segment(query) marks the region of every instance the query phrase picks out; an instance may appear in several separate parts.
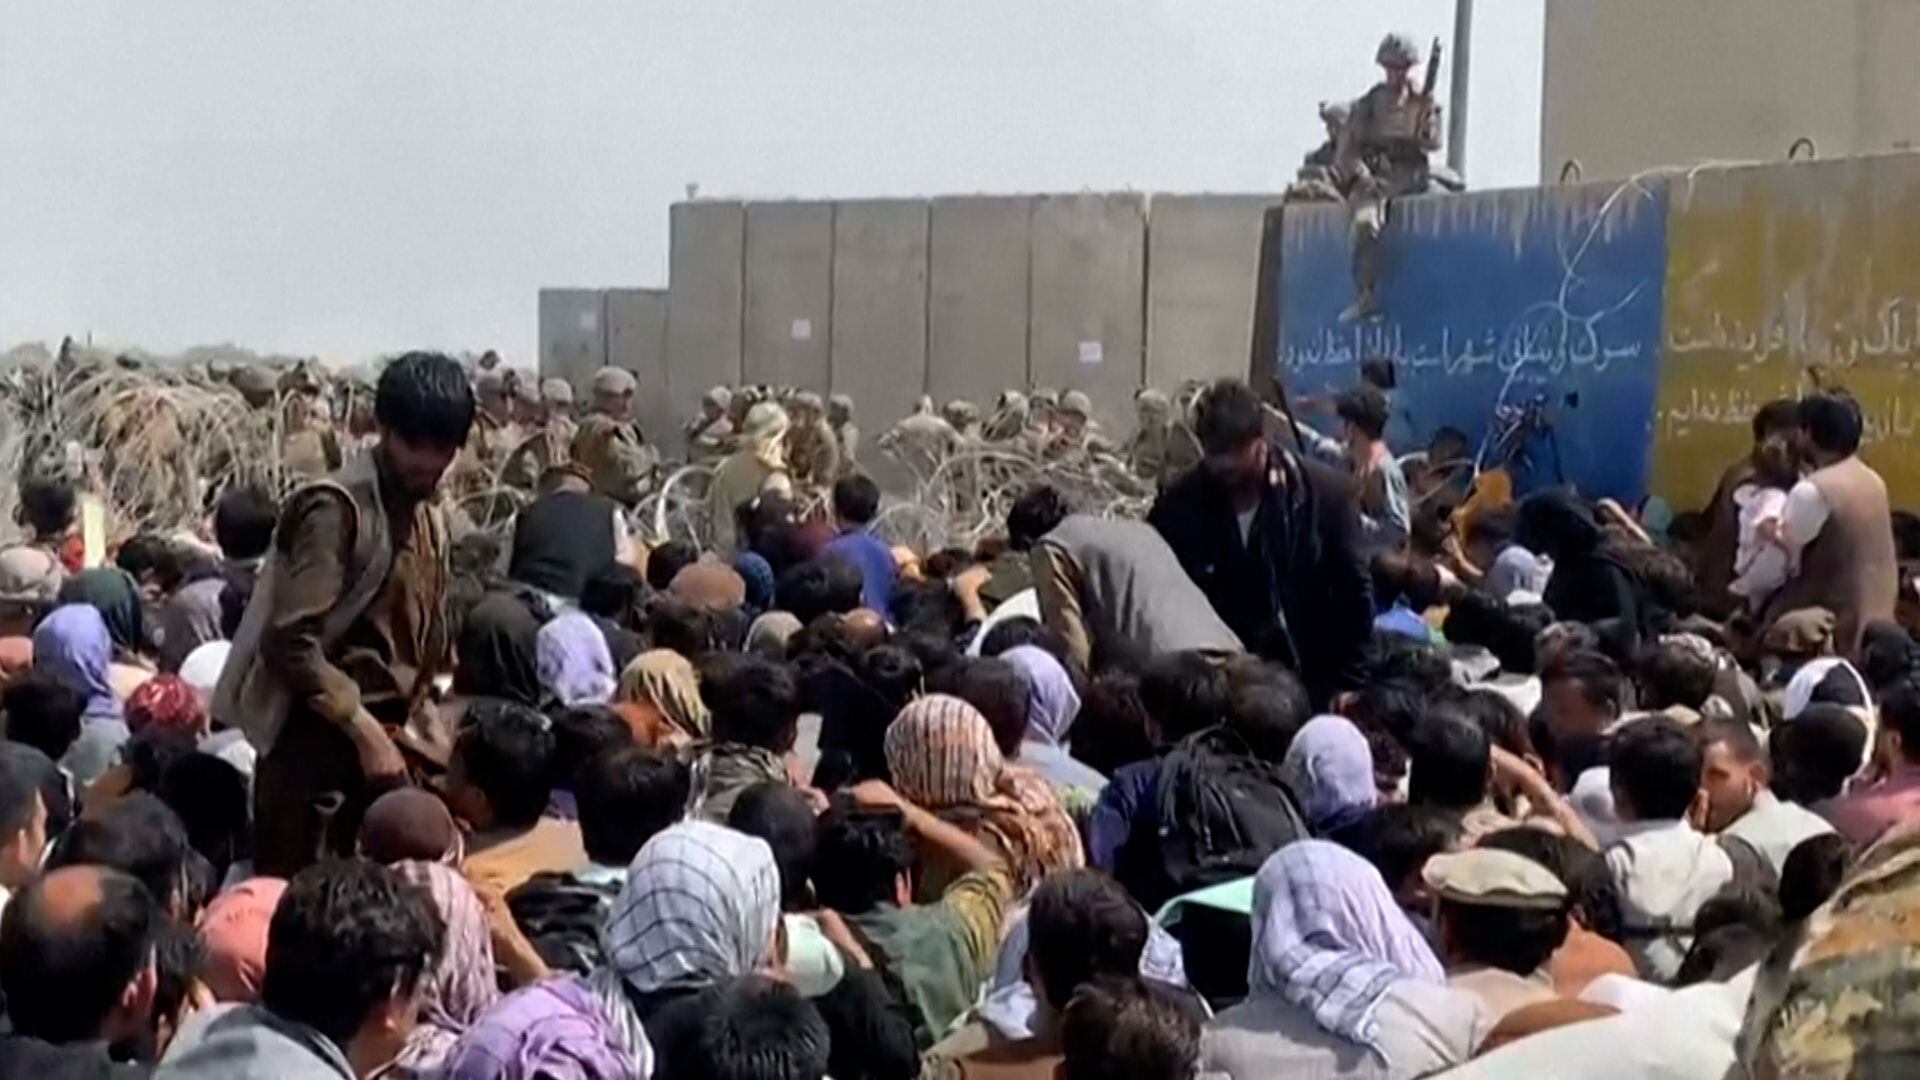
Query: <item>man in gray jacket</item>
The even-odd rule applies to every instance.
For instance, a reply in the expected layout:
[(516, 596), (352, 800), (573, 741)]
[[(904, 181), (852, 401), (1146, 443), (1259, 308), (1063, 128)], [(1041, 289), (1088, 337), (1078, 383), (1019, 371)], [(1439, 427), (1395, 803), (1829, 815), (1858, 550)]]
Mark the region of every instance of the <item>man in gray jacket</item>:
[(1010, 541), (1015, 550), (1028, 551), (1043, 624), (1061, 635), (1082, 667), (1090, 669), (1187, 650), (1240, 652), (1243, 643), (1216, 613), (1160, 534), (1145, 522), (1072, 513), (1058, 490), (1042, 484), (1023, 494), (1007, 515)]

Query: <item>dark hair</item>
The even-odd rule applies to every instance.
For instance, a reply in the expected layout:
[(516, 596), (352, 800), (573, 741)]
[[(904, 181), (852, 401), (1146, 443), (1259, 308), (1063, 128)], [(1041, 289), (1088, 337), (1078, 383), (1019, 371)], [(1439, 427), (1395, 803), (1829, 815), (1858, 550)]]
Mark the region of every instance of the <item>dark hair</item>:
[(248, 855), (251, 834), (249, 793), (244, 776), (229, 762), (211, 754), (195, 751), (174, 759), (162, 769), (155, 794), (180, 817), (190, 847), (208, 859), (217, 876), (224, 876), (230, 865)]
[(693, 658), (717, 647), (721, 632), (720, 622), (713, 611), (683, 599), (663, 595), (656, 598), (647, 615), (647, 634), (652, 646), (678, 652), (684, 657)]
[(1640, 693), (1640, 704), (1651, 711), (1676, 706), (1699, 710), (1713, 693), (1718, 671), (1714, 659), (1677, 642), (1659, 641), (1642, 648), (1637, 665), (1637, 683)]
[(1283, 761), (1295, 735), (1312, 715), (1308, 693), (1298, 677), (1286, 668), (1250, 659), (1229, 667), (1229, 697), (1225, 720), (1226, 726), (1241, 736), (1254, 756), (1276, 765)]
[(1198, 731), (1223, 722), (1230, 706), (1231, 689), (1224, 666), (1215, 658), (1196, 649), (1164, 654), (1151, 659), (1142, 671), (1139, 690), (1140, 699), (1154, 726), (1160, 745), (1169, 746)]
[(156, 901), (165, 906), (185, 896), (185, 863), (190, 847), (184, 825), (176, 813), (150, 793), (136, 792), (109, 803), (105, 808), (76, 820), (54, 845), (47, 866), (100, 865), (130, 874), (141, 882)]
[(37, 748), (8, 740), (0, 740), (0, 758), (20, 777), (38, 789), (47, 812), (46, 831), (48, 837), (57, 837), (65, 831), (73, 816), (73, 805), (67, 777), (53, 760)]
[(1744, 925), (1771, 935), (1778, 930), (1782, 921), (1782, 911), (1775, 888), (1758, 888), (1753, 884), (1728, 883), (1700, 905), (1694, 917), (1693, 928), (1696, 935), (1705, 935), (1723, 926)]
[(1799, 478), (1800, 462), (1793, 442), (1786, 433), (1775, 433), (1767, 436), (1755, 445), (1749, 456), (1754, 483), (1782, 489), (1791, 488)]
[(1411, 685), (1417, 693), (1430, 698), (1454, 686), (1451, 663), (1447, 656), (1430, 644), (1415, 641), (1399, 635), (1376, 635), (1364, 660), (1366, 684), (1389, 682)]
[(704, 658), (700, 668), (700, 694), (711, 715), (711, 730), (714, 741), (739, 743), (783, 754), (791, 748), (797, 735), (797, 723), (800, 710), (797, 687), (791, 670), (785, 665), (754, 656), (730, 653), (716, 653)]
[(1467, 691), (1454, 705), (1462, 717), (1471, 721), (1485, 733), (1491, 745), (1520, 756), (1538, 754), (1531, 740), (1525, 716), (1509, 698), (1494, 689), (1482, 687)]
[(1486, 799), (1491, 741), (1477, 723), (1452, 706), (1441, 706), (1431, 710), (1415, 730), (1408, 746), (1410, 769), (1409, 797), (1412, 802), (1454, 810), (1470, 810)]
[(728, 815), (726, 824), (735, 831), (764, 840), (772, 851), (780, 873), (783, 910), (804, 911), (812, 907), (811, 873), (818, 838), (814, 812), (804, 796), (789, 784), (764, 780), (741, 791)]
[(822, 1080), (827, 1074), (831, 1050), (829, 1029), (814, 1006), (789, 983), (763, 976), (749, 976), (736, 980), (710, 997), (700, 1020), (696, 1044), (678, 1072), (691, 1080)]
[(391, 431), (410, 442), (455, 449), (466, 443), (474, 418), (476, 406), (471, 384), (458, 362), (440, 353), (408, 352), (393, 360), (381, 373), (375, 391), (375, 419), (380, 428)]
[(1840, 794), (1847, 780), (1859, 771), (1867, 743), (1867, 731), (1862, 721), (1850, 709), (1835, 705), (1811, 705), (1793, 720), (1776, 726), (1769, 730), (1769, 759), (1773, 767), (1772, 786), (1779, 797), (1808, 806)]
[(1007, 524), (1010, 547), (1016, 551), (1025, 551), (1060, 524), (1072, 512), (1063, 495), (1051, 486), (1042, 484), (1029, 488), (1013, 503), (1008, 513)]
[(1799, 401), (1789, 398), (1769, 400), (1757, 409), (1751, 420), (1753, 442), (1758, 443), (1773, 433), (1793, 430), (1799, 423)]
[(1418, 873), (1430, 857), (1454, 847), (1461, 835), (1458, 817), (1436, 807), (1407, 803), (1378, 807), (1335, 834), (1334, 838), (1364, 858), (1378, 870), (1390, 890), (1397, 891)]
[(311, 1026), (340, 1046), (345, 1046), (375, 1008), (396, 994), (413, 994), (441, 952), (445, 929), (426, 890), (409, 883), (387, 868), (367, 861), (331, 859), (306, 868), (293, 878), (272, 914), (260, 1001), (275, 1016)]
[(1538, 669), (1538, 640), (1540, 631), (1552, 622), (1551, 613), (1541, 605), (1512, 606), (1485, 593), (1470, 591), (1453, 600), (1442, 628), (1449, 642), (1462, 645), (1479, 645), (1491, 651), (1504, 673), (1535, 674)]
[(1489, 834), (1477, 842), (1479, 847), (1506, 851), (1526, 857), (1546, 868), (1565, 885), (1573, 913), (1585, 927), (1604, 937), (1617, 941), (1623, 936), (1619, 893), (1613, 876), (1599, 853), (1568, 837), (1530, 826), (1515, 826)]
[(1605, 655), (1596, 651), (1579, 650), (1556, 655), (1546, 666), (1540, 675), (1543, 684), (1561, 681), (1577, 682), (1582, 697), (1593, 707), (1610, 707), (1617, 711), (1621, 707), (1625, 680), (1620, 667)]
[(1920, 558), (1920, 514), (1905, 510), (1893, 510), (1890, 514), (1890, 520), (1895, 542), (1896, 558), (1903, 562)]
[(1540, 910), (1458, 902), (1442, 898), (1439, 909), (1446, 940), (1462, 960), (1522, 975), (1532, 975), (1565, 940), (1570, 923), (1566, 907)]
[(985, 657), (996, 657), (1011, 649), (1022, 645), (1041, 644), (1046, 632), (1038, 620), (1029, 616), (1017, 615), (997, 621), (981, 639), (980, 656)]
[(213, 520), (214, 536), (224, 556), (230, 560), (252, 559), (265, 555), (270, 547), (278, 518), (278, 504), (268, 492), (257, 486), (250, 485), (231, 488), (221, 495), (214, 509)]
[(1063, 1058), (1059, 1074), (1062, 1080), (1190, 1080), (1198, 1075), (1202, 1023), (1195, 1011), (1170, 990), (1136, 977), (1121, 979), (1102, 979), (1082, 987), (1067, 1004), (1059, 1021)]
[(1364, 384), (1335, 395), (1335, 416), (1357, 428), (1370, 439), (1377, 440), (1382, 437), (1390, 415), (1388, 401), (1381, 389)]
[(1462, 537), (1463, 544), (1484, 544), (1497, 548), (1502, 548), (1511, 542), (1514, 534), (1514, 516), (1511, 510), (1496, 510), (1476, 514), (1467, 521)]
[(1797, 405), (1797, 424), (1812, 445), (1823, 452), (1847, 456), (1856, 452), (1860, 444), (1863, 427), (1863, 418), (1859, 404), (1852, 394), (1841, 388), (1826, 388), (1804, 396)]
[(626, 867), (646, 841), (683, 818), (689, 798), (691, 779), (688, 767), (676, 759), (636, 745), (626, 745), (603, 751), (581, 770), (574, 787), (584, 849), (591, 860), (605, 866)]
[(848, 565), (844, 560), (822, 557), (798, 563), (786, 569), (778, 578), (775, 595), (776, 607), (792, 614), (804, 625), (825, 614), (843, 614), (860, 606), (860, 580), (857, 570), (851, 574), (851, 591), (847, 587), (846, 575), (835, 575), (834, 569)]
[(842, 519), (863, 526), (872, 521), (878, 511), (881, 495), (877, 484), (869, 477), (861, 473), (850, 473), (836, 481), (832, 489), (832, 501), (835, 514)]
[(471, 705), (451, 754), (467, 782), (484, 794), (497, 824), (510, 828), (523, 828), (536, 823), (549, 802), (554, 785), (557, 742), (551, 721), (540, 712), (512, 702), (482, 698)]
[(74, 486), (65, 480), (43, 476), (24, 479), (19, 486), (19, 507), (26, 524), (40, 537), (50, 537), (64, 532), (73, 522), (77, 504), (77, 494)]
[(1775, 947), (1777, 934), (1739, 923), (1723, 925), (1696, 935), (1676, 971), (1673, 981), (1674, 988), (1682, 988), (1709, 981), (1723, 982), (1763, 960)]
[(996, 745), (1006, 758), (1017, 756), (1026, 732), (1030, 686), (1024, 674), (1012, 664), (997, 657), (983, 657), (966, 664), (953, 687), (954, 694), (975, 707), (986, 719), (993, 733)]
[(1209, 386), (1197, 400), (1194, 432), (1207, 456), (1231, 453), (1265, 436), (1265, 417), (1263, 406), (1256, 394), (1243, 382), (1232, 379), (1222, 379)]
[(1725, 744), (1736, 760), (1744, 764), (1768, 764), (1767, 754), (1751, 726), (1745, 722), (1729, 718), (1717, 718), (1701, 722), (1696, 729), (1696, 735), (1703, 752), (1717, 743)]
[(23, 768), (16, 768), (11, 761), (0, 757), (0, 835), (9, 834), (26, 828), (31, 820), (33, 807), (39, 791), (38, 786)]
[(1698, 791), (1702, 767), (1702, 747), (1690, 732), (1662, 716), (1648, 716), (1629, 722), (1611, 735), (1607, 753), (1612, 788), (1618, 795), (1624, 795), (1635, 820), (1671, 820), (1683, 817)]
[(608, 705), (582, 705), (560, 710), (551, 716), (554, 741), (552, 778), (554, 788), (573, 791), (579, 772), (590, 762), (606, 751), (632, 745), (635, 741), (633, 730), (623, 718)]
[(973, 552), (963, 547), (951, 546), (929, 553), (923, 561), (922, 568), (927, 577), (939, 580), (949, 580), (978, 562)]
[(1879, 696), (1879, 715), (1882, 723), (1900, 735), (1902, 756), (1908, 761), (1920, 762), (1920, 678), (1908, 678), (1897, 683)]
[(153, 1031), (163, 1019), (176, 1028), (193, 983), (205, 977), (206, 954), (198, 935), (191, 927), (165, 921), (159, 928), (154, 945), (156, 984), (149, 1031)]
[(637, 569), (624, 563), (612, 562), (590, 575), (584, 583), (579, 603), (585, 613), (610, 620), (628, 630), (638, 630), (648, 592), (648, 581)]
[(1779, 905), (1783, 919), (1792, 922), (1803, 921), (1835, 893), (1851, 865), (1852, 849), (1846, 838), (1838, 833), (1828, 832), (1807, 838), (1794, 846), (1782, 864), (1779, 883)]
[(655, 547), (647, 558), (645, 578), (648, 585), (656, 592), (666, 592), (675, 576), (685, 567), (699, 561), (699, 551), (698, 547), (687, 540), (670, 539)]
[(1156, 748), (1156, 730), (1141, 700), (1139, 676), (1121, 670), (1109, 670), (1093, 678), (1083, 695), (1082, 706), (1074, 728), (1073, 757), (1108, 776), (1123, 766), (1152, 758)]
[[(5, 997), (14, 1035), (63, 1045), (97, 1039), (129, 983), (150, 963), (154, 938), (165, 918), (151, 894), (135, 877), (108, 867), (49, 872), (16, 894), (0, 919), (0, 991)], [(97, 874), (99, 901), (83, 910), (51, 911), (46, 892), (66, 881), (67, 874)]]
[(1029, 916), (1028, 952), (1043, 999), (1056, 1010), (1063, 1007), (1082, 984), (1102, 976), (1129, 976), (1137, 973), (1148, 936), (1148, 919), (1120, 882), (1098, 869), (1060, 871), (1046, 877), (1034, 891)]
[(8, 683), (0, 692), (0, 705), (6, 712), (5, 734), (8, 740), (34, 747), (57, 762), (64, 756), (78, 736), (87, 702), (85, 695), (47, 674), (31, 672)]
[(863, 810), (849, 802), (837, 799), (818, 820), (818, 840), (814, 857), (815, 894), (821, 906), (849, 915), (862, 914), (895, 898), (897, 878), (913, 865), (913, 857), (899, 813)]

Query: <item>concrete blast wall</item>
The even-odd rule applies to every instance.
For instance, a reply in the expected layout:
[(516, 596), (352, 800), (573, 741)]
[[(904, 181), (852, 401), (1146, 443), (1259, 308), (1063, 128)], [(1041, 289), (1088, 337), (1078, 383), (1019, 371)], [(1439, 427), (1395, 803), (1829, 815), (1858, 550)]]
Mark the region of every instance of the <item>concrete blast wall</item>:
[(1247, 374), (1261, 213), (1277, 196), (1156, 196), (1122, 193), (828, 202), (686, 202), (672, 206), (669, 290), (547, 290), (541, 296), (542, 371), (564, 375), (583, 387), (594, 369), (609, 361), (634, 371), (641, 381), (640, 417), (651, 437), (678, 451), (678, 430), (711, 385), (762, 382), (851, 394), (863, 429), (875, 437), (908, 411), (923, 392), (941, 402), (964, 397), (988, 412), (1002, 389), (1042, 387), (1088, 392), (1100, 420), (1118, 435), (1131, 429), (1131, 395), (1145, 383), (1170, 389), (1189, 379)]

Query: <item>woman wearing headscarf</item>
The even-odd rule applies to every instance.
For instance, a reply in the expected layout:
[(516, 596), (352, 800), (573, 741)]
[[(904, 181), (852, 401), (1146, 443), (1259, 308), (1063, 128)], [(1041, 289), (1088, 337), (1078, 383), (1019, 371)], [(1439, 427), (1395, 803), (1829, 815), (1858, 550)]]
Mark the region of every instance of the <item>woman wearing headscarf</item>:
[(745, 652), (778, 662), (785, 662), (789, 640), (803, 628), (798, 617), (789, 612), (781, 611), (768, 611), (756, 618), (749, 627), (744, 644)]
[(1377, 795), (1372, 756), (1366, 738), (1352, 722), (1338, 715), (1321, 715), (1301, 727), (1289, 747), (1282, 766), (1283, 778), (1300, 804), (1313, 834), (1324, 837), (1365, 816), (1373, 808)]
[(155, 673), (143, 655), (148, 648), (142, 597), (138, 584), (131, 575), (115, 567), (101, 567), (84, 571), (65, 580), (59, 594), (61, 604), (87, 604), (99, 612), (111, 635), (113, 651), (109, 669), (110, 681), (117, 695), (123, 700)]
[[(641, 654), (622, 672), (618, 694), (620, 705), (637, 706), (656, 715), (670, 725), (680, 738), (689, 740), (710, 738), (711, 728), (710, 715), (700, 695), (697, 673), (691, 661), (677, 652), (667, 649), (655, 649)], [(635, 718), (628, 714), (629, 723), (634, 724)]]
[(582, 980), (567, 978), (544, 981), (505, 996), (467, 1030), (448, 1055), (442, 1075), (448, 1080), (630, 1080), (653, 1075), (653, 1052), (645, 1041), (630, 1046)]
[(1037, 646), (1021, 645), (1001, 653), (1001, 658), (1020, 672), (1028, 685), (1027, 728), (1017, 756), (1018, 764), (1034, 770), (1044, 777), (1063, 802), (1090, 805), (1105, 787), (1107, 777), (1071, 756), (1067, 736), (1080, 711), (1081, 699), (1068, 672), (1054, 655)]
[(189, 736), (197, 742), (208, 734), (210, 721), (204, 700), (177, 675), (160, 675), (146, 682), (127, 699), (123, 709), (124, 721), (132, 735), (151, 729), (178, 733)]
[(1645, 635), (1646, 627), (1638, 580), (1627, 564), (1604, 547), (1605, 532), (1590, 506), (1569, 490), (1560, 487), (1535, 493), (1521, 502), (1516, 521), (1514, 541), (1531, 552), (1549, 557), (1554, 565), (1542, 600), (1560, 620), (1588, 623), (1616, 619), (1637, 636)]
[(738, 448), (717, 466), (709, 484), (708, 507), (714, 535), (714, 548), (722, 552), (733, 552), (737, 541), (735, 510), (767, 489), (790, 495), (791, 487), (785, 456), (784, 443), (790, 420), (780, 405), (766, 401), (753, 405), (747, 412), (741, 427)]
[[(710, 823), (687, 820), (652, 837), (637, 854), (604, 932), (607, 966), (588, 977), (589, 985), (630, 1046), (648, 1044), (662, 1054), (679, 1041), (687, 1026), (700, 1022), (698, 993), (753, 973), (774, 960), (782, 883), (772, 849), (762, 840)], [(672, 1074), (667, 1062), (662, 1062), (663, 1076)]]
[(458, 658), (454, 689), (459, 696), (496, 698), (535, 708), (541, 704), (543, 693), (539, 667), (536, 658), (540, 622), (525, 602), (511, 593), (493, 593), (478, 601), (464, 619), (457, 644)]
[[(908, 702), (885, 733), (885, 752), (894, 787), (906, 798), (995, 845), (1013, 871), (1018, 888), (1023, 892), (1050, 871), (1083, 867), (1085, 856), (1078, 830), (1046, 782), (1034, 772), (1005, 764), (986, 719), (968, 701), (935, 693)], [(922, 872), (921, 889), (924, 895), (938, 895), (947, 882), (945, 872)]]
[(97, 609), (81, 602), (58, 607), (37, 627), (33, 635), (34, 671), (47, 675), (83, 695), (86, 699), (80, 734), (60, 762), (82, 787), (93, 782), (113, 764), (130, 733), (124, 721), (122, 704), (113, 687), (109, 671), (114, 646), (108, 626)]
[(548, 698), (566, 707), (606, 704), (612, 698), (616, 683), (612, 658), (605, 638), (590, 617), (578, 612), (568, 612), (553, 619), (540, 628), (536, 637), (536, 662), (540, 683)]
[(731, 565), (741, 578), (745, 586), (745, 606), (753, 613), (769, 612), (775, 602), (776, 578), (772, 565), (765, 557), (754, 551), (742, 551), (733, 558)]
[(397, 875), (428, 892), (445, 929), (444, 944), (436, 963), (422, 981), (417, 995), (419, 1019), (392, 1068), (396, 1077), (437, 1077), (459, 1037), (500, 998), (494, 979), (494, 955), (486, 910), (470, 884), (456, 871), (438, 862), (408, 861), (393, 867)]
[(1491, 1022), (1473, 997), (1447, 988), (1444, 969), (1425, 940), (1398, 907), (1376, 869), (1346, 848), (1322, 840), (1300, 840), (1280, 848), (1262, 867), (1254, 882), (1248, 998), (1218, 1015), (1203, 1034), (1201, 1068), (1239, 1080), (1287, 1076), (1381, 1079), (1423, 1077), (1467, 1059)]

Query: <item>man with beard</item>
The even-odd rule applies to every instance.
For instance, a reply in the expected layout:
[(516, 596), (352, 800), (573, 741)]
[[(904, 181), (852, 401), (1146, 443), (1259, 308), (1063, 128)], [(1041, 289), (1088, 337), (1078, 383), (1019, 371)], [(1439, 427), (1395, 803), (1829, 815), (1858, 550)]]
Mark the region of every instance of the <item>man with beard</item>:
[(364, 808), (382, 788), (404, 782), (408, 766), (399, 746), (426, 747), (433, 720), (427, 690), (449, 657), (445, 602), (449, 578), (446, 524), (432, 497), (471, 433), (475, 411), (474, 393), (459, 363), (444, 355), (416, 352), (397, 358), (381, 375), (374, 400), (379, 442), (339, 473), (294, 491), (284, 502), (272, 550), (249, 602), (211, 706), (216, 720), (245, 730), (260, 755), (256, 776), (256, 868), (263, 874), (288, 877), (327, 851), (349, 854)]

